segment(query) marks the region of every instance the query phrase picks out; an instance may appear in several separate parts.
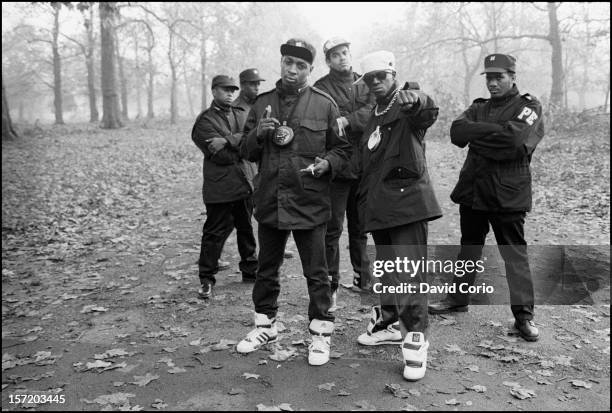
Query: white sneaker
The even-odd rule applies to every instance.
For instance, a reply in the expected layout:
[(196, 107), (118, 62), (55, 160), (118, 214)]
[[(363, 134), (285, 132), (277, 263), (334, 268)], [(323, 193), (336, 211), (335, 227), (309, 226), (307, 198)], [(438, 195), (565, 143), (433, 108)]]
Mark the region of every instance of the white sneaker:
[(391, 344), (396, 344), (398, 345), (402, 343), (401, 330), (400, 332), (399, 322), (397, 322), (387, 326), (387, 328), (371, 333), (367, 332), (359, 336), (357, 340), (359, 344), (364, 345), (370, 346)]
[(249, 353), (259, 349), (261, 347), (266, 344), (277, 340), (278, 334), (275, 318), (269, 319), (267, 315), (258, 313), (255, 313), (255, 324), (256, 328), (247, 334), (246, 338), (239, 342), (236, 349), (239, 353)]
[(404, 368), (403, 375), (406, 380), (415, 381), (424, 377), (426, 371), (427, 359), (427, 350), (429, 346), (429, 342), (425, 340), (424, 334), (420, 332), (408, 332), (402, 344), (402, 352), (405, 365)]
[(331, 305), (328, 311), (331, 313), (335, 312), (338, 309), (337, 304), (337, 290), (333, 292), (331, 296)]
[(312, 342), (309, 347), (309, 352), (308, 361), (310, 365), (319, 366), (327, 363), (330, 358), (330, 340), (334, 327), (334, 322), (313, 319), (309, 325), (309, 329), (312, 338)]

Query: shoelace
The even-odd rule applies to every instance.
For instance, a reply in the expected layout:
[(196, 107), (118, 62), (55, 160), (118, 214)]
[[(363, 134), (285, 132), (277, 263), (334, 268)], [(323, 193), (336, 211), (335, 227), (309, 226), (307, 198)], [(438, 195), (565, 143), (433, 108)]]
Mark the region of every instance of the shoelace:
[(312, 337), (312, 342), (309, 347), (309, 351), (320, 353), (324, 353), (329, 352), (329, 348), (330, 344), (331, 343), (327, 342), (326, 337), (314, 335)]

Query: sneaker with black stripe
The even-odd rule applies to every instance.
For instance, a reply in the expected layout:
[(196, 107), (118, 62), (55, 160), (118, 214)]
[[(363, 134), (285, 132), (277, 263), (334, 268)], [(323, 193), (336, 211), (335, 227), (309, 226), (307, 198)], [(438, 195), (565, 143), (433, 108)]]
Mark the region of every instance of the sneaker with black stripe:
[(411, 381), (419, 380), (424, 377), (426, 371), (427, 361), (427, 351), (429, 346), (429, 342), (425, 340), (424, 334), (420, 332), (408, 332), (402, 343), (402, 353), (404, 361), (404, 367), (403, 376), (406, 380)]
[(256, 328), (247, 334), (246, 338), (239, 342), (236, 349), (240, 353), (249, 353), (257, 350), (266, 344), (276, 341), (278, 337), (278, 332), (275, 318), (270, 319), (266, 314), (255, 313), (255, 324)]

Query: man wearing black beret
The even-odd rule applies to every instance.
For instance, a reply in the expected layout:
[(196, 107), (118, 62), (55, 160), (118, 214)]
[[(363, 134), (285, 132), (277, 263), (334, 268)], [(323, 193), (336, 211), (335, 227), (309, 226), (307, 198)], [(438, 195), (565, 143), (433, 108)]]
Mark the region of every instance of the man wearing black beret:
[(308, 314), (312, 338), (308, 360), (310, 365), (322, 365), (330, 360), (330, 339), (334, 325), (334, 316), (328, 312), (331, 305), (330, 285), (325, 255), (326, 222), (331, 218), (330, 193), (330, 181), (347, 161), (348, 140), (338, 135), (336, 120), (339, 116), (338, 108), (329, 95), (309, 85), (309, 78), (313, 68), (315, 49), (311, 44), (301, 39), (291, 39), (281, 46), (281, 78), (274, 89), (259, 95), (249, 114), (244, 131), (247, 138), (241, 143), (241, 152), (248, 160), (259, 163), (259, 171), (254, 184), (255, 217), (258, 221), (259, 255), (259, 266), (252, 296), (255, 308), (255, 328), (236, 346), (239, 353), (250, 353), (277, 339), (278, 333), (275, 321), (278, 309), (277, 301), (280, 290), (279, 271), (288, 237), (292, 233), (299, 253), (310, 299)]

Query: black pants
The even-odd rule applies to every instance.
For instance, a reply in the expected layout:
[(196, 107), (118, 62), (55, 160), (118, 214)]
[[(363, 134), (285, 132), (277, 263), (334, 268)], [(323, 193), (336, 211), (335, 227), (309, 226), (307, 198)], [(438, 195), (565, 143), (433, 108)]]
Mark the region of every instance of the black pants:
[(303, 272), (306, 279), (310, 300), (308, 312), (309, 320), (315, 319), (330, 321), (334, 321), (334, 316), (328, 312), (331, 302), (330, 286), (328, 277), (324, 242), (326, 227), (325, 223), (312, 229), (300, 230), (281, 230), (260, 224), (258, 230), (258, 238), (260, 247), (259, 256), (259, 267), (252, 295), (256, 313), (266, 314), (270, 318), (275, 317), (278, 309), (277, 299), (280, 292), (280, 286), (279, 269), (283, 263), (284, 251), (288, 237), (292, 233), (300, 256)]
[[(419, 283), (427, 283), (426, 272), (420, 270), (413, 277), (405, 273), (385, 273), (381, 279), (372, 279), (375, 283), (380, 282), (384, 285), (401, 285), (401, 283), (407, 283), (416, 287), (414, 293), (398, 294), (380, 294), (380, 298), (383, 322), (379, 326), (383, 328), (399, 319), (408, 332), (421, 332), (425, 334), (428, 326), (428, 298), (426, 293), (419, 293)], [(421, 221), (383, 230), (373, 231), (372, 235), (376, 245), (376, 260), (394, 261), (398, 258), (404, 256), (412, 260), (427, 260), (427, 249), (428, 227), (427, 221)]]
[(327, 225), (327, 230), (325, 238), (326, 255), (332, 292), (336, 290), (339, 284), (339, 263), (340, 259), (339, 248), (339, 240), (343, 230), (344, 217), (346, 212), (349, 241), (350, 260), (355, 273), (361, 276), (361, 287), (365, 287), (369, 283), (370, 277), (369, 261), (366, 248), (367, 244), (367, 236), (361, 229), (357, 207), (357, 190), (360, 182), (356, 180), (346, 181), (332, 181), (330, 193), (332, 212), (332, 216)]
[[(507, 280), (509, 288), (512, 312), (517, 320), (532, 320), (534, 315), (534, 294), (532, 278), (528, 260), (526, 242), (524, 237), (525, 212), (505, 213), (491, 213), (484, 211), (477, 211), (461, 204), (460, 209), (461, 243), (461, 250), (458, 257), (459, 260), (471, 260), (475, 261), (481, 259), (483, 248), (490, 224), (493, 229), (500, 253), (504, 260)], [(461, 283), (475, 284), (476, 271), (467, 272), (463, 277), (454, 277), (453, 281), (457, 286)], [(469, 293), (449, 294), (449, 299), (456, 304), (469, 304)]]
[(241, 259), (239, 267), (243, 274), (249, 276), (254, 276), (257, 269), (256, 246), (251, 219), (253, 210), (253, 203), (250, 197), (246, 199), (225, 203), (212, 203), (206, 204), (207, 216), (203, 229), (199, 262), (199, 277), (201, 283), (210, 283), (214, 285), (216, 281), (215, 275), (218, 271), (218, 263), (224, 244), (235, 227), (237, 231), (237, 243)]

